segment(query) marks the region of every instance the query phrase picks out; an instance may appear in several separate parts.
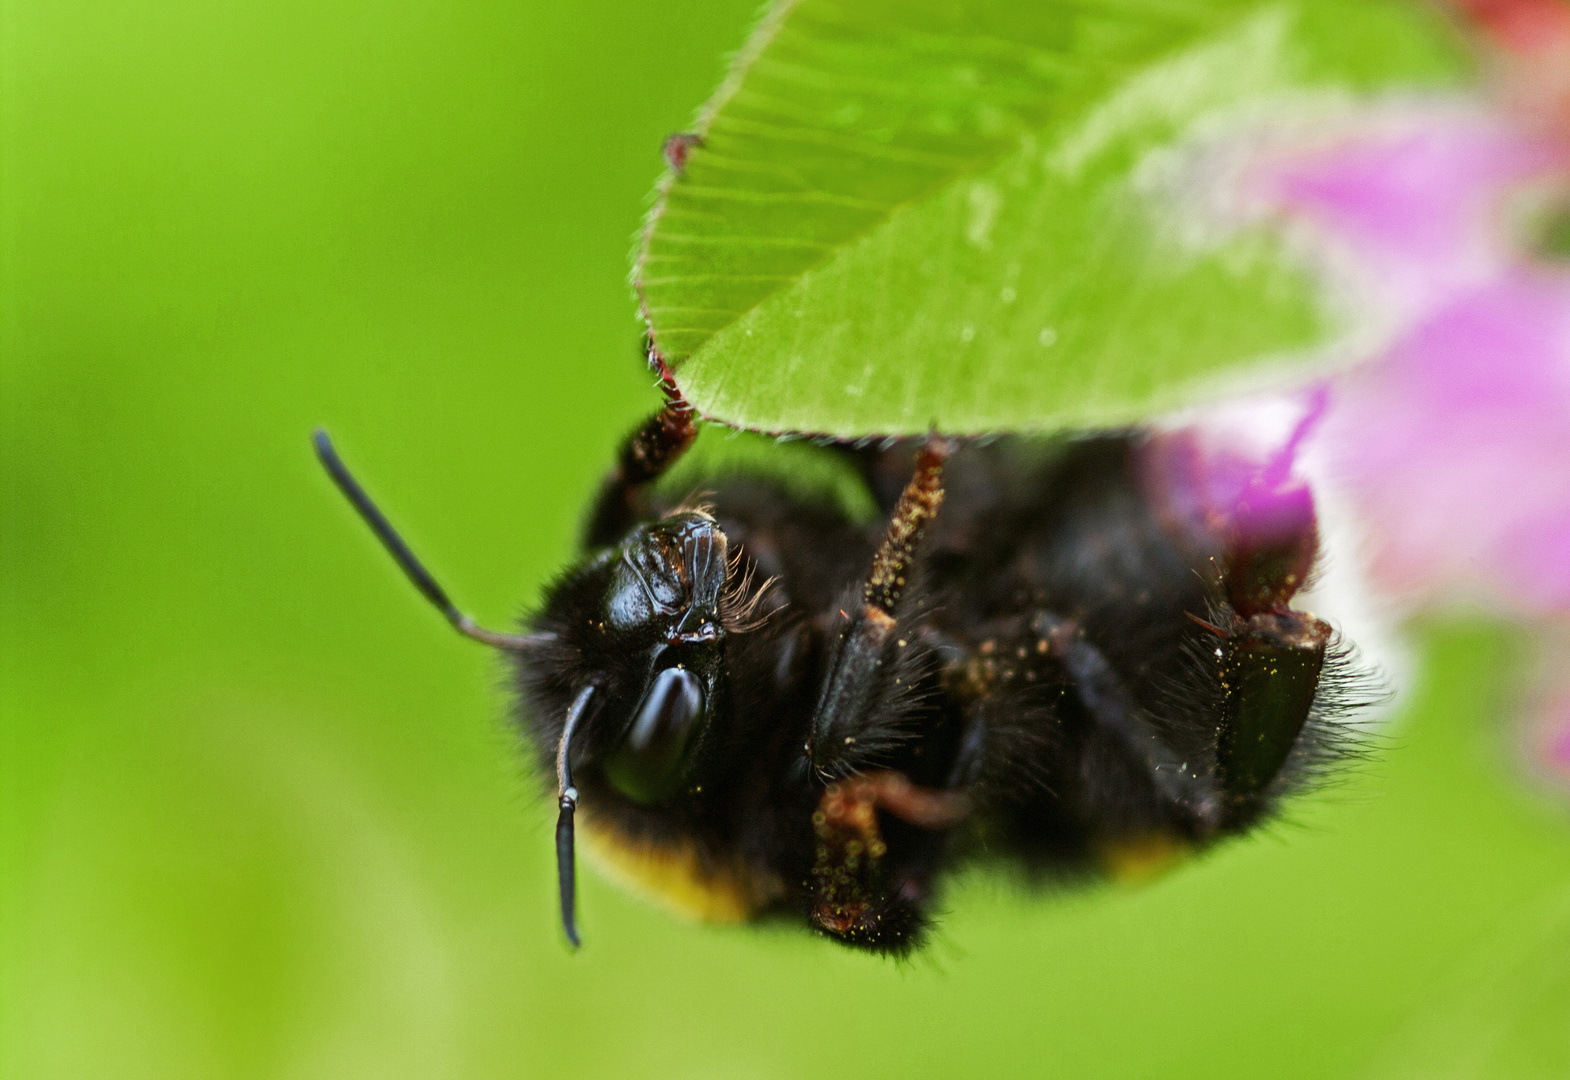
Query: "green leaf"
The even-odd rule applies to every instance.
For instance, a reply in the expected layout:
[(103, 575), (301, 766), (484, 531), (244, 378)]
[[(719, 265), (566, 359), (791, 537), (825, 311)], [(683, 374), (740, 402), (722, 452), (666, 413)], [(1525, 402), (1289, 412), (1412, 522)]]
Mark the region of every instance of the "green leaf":
[(806, 441), (778, 441), (767, 436), (706, 423), (691, 449), (658, 481), (658, 491), (669, 497), (701, 502), (705, 491), (711, 491), (732, 477), (764, 478), (782, 486), (798, 504), (831, 506), (852, 522), (866, 523), (878, 518), (878, 506), (864, 479), (847, 462), (844, 455)]
[(1570, 1076), (1570, 889), (1562, 882), (1512, 913), (1469, 954), (1447, 964), (1447, 970), (1421, 1006), (1388, 1038), (1362, 1075), (1368, 1080), (1482, 1080), (1493, 1077), (1545, 1080)]
[(1199, 123), (1253, 106), (1391, 85), (1452, 83), (1465, 69), (1455, 40), (1424, 4), (1375, 0), (1212, 0), (971, 0), (798, 0), (773, 6), (702, 115), (685, 171), (662, 179), (634, 274), (655, 345), (675, 367), (684, 393), (708, 416), (751, 429), (857, 434), (1021, 430), (1124, 421), (1190, 400), (1229, 375), (1260, 379), (1265, 361), (1305, 350), (1336, 332), (1311, 279), (1261, 227), (1198, 245), (1181, 239), (1168, 205), (1135, 180), (1138, 167)]

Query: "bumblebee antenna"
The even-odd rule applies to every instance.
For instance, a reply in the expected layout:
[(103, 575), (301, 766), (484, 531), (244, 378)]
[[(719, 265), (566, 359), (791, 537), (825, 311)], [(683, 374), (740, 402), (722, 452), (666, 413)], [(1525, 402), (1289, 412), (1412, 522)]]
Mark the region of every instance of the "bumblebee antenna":
[(561, 914), (566, 937), (575, 949), (580, 945), (575, 916), (575, 842), (574, 819), (578, 793), (571, 781), (569, 753), (572, 736), (590, 698), (596, 687), (591, 683), (580, 691), (568, 711), (562, 735), (558, 745), (556, 765), (558, 785), (559, 816), (555, 835)]
[(457, 609), (440, 586), (415, 556), (390, 523), (351, 474), (335, 450), (325, 429), (317, 429), (313, 439), (318, 457), (335, 484), (354, 507), (410, 581), (428, 601), (440, 610), (452, 626), (467, 637), (497, 648), (513, 651), (525, 651), (551, 639), (555, 635), (545, 634), (517, 635), (495, 632), (483, 628)]

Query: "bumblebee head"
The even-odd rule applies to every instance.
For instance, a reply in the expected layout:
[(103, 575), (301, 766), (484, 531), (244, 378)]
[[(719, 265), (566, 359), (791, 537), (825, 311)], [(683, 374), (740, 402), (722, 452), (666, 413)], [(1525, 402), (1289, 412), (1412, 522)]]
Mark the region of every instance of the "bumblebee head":
[(581, 608), (554, 621), (597, 668), (584, 682), (597, 686), (581, 751), (573, 751), (573, 761), (599, 769), (610, 786), (635, 803), (654, 806), (682, 793), (693, 756), (721, 687), (730, 560), (727, 539), (712, 517), (701, 511), (682, 511), (635, 530), (609, 554), (596, 578), (603, 580), (592, 613)]
[(560, 811), (556, 837), (563, 921), (569, 941), (578, 944), (574, 915), (574, 813), (578, 799), (574, 769), (604, 781), (605, 790), (640, 806), (659, 806), (686, 791), (697, 749), (723, 698), (725, 637), (746, 629), (764, 589), (749, 595), (750, 573), (742, 573), (716, 520), (704, 510), (683, 508), (633, 530), (615, 547), (604, 549), (554, 583), (526, 635), (487, 631), (457, 609), (343, 463), (324, 430), (314, 436), (315, 449), (329, 475), (409, 579), (460, 633), (512, 654), (530, 707), (528, 734), (544, 760), (555, 763)]
[(580, 794), (574, 776), (597, 798), (621, 799), (652, 811), (680, 799), (694, 787), (704, 738), (726, 707), (725, 651), (728, 638), (750, 629), (763, 589), (755, 590), (720, 525), (705, 510), (684, 508), (632, 530), (619, 544), (598, 553), (553, 584), (531, 626), (538, 645), (518, 652), (518, 664), (529, 702), (529, 732), (539, 752), (555, 761), (559, 793), (558, 856), (563, 885), (564, 916), (570, 920), (572, 817)]

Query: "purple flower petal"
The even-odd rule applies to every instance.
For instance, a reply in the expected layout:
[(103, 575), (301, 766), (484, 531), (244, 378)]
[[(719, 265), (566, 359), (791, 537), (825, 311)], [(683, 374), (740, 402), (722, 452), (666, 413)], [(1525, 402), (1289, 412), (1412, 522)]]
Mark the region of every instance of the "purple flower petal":
[[(1320, 526), (1304, 475), (1311, 473), (1332, 545), (1328, 563), (1334, 574), (1366, 568), (1392, 610), (1391, 594), (1424, 605), (1462, 597), (1532, 620), (1540, 627), (1570, 611), (1570, 270), (1531, 261), (1509, 230), (1511, 201), (1527, 185), (1570, 180), (1570, 148), (1474, 106), (1388, 102), (1339, 121), (1341, 134), (1315, 128), (1285, 152), (1268, 134), (1249, 147), (1209, 149), (1213, 163), (1240, 154), (1243, 198), (1215, 203), (1246, 208), (1239, 221), (1257, 221), (1261, 199), (1305, 255), (1326, 273), (1331, 294), (1355, 299), (1352, 309), (1371, 319), (1347, 339), (1374, 352), (1362, 365), (1332, 380), (1323, 418), (1300, 447), (1316, 409), (1282, 412), (1283, 401), (1245, 403), (1209, 412), (1183, 429), (1156, 437), (1150, 447), (1150, 483), (1162, 496), (1168, 518), (1192, 537), (1228, 551), (1270, 551), (1271, 542)], [(1541, 691), (1532, 741), (1534, 757), (1556, 775), (1570, 781), (1570, 693)], [(1347, 592), (1326, 588), (1303, 602), (1319, 605)]]
[(1274, 154), (1253, 186), (1268, 193), (1291, 228), (1350, 278), (1342, 287), (1367, 286), (1391, 330), (1381, 355), (1335, 382), (1333, 403), (1314, 441), (1315, 459), (1362, 513), (1371, 540), (1374, 573), (1388, 587), (1429, 599), (1461, 591), (1531, 614), (1570, 609), (1570, 274), (1528, 262), (1507, 229), (1509, 199), (1525, 183), (1570, 175), (1570, 155), (1562, 145), (1477, 108), (1415, 107), (1372, 109), (1337, 141), (1321, 141), (1313, 150)]
[(1414, 109), (1403, 113), (1370, 116), (1367, 130), (1346, 137), (1330, 150), (1276, 159), (1256, 182), (1267, 198), (1299, 226), (1307, 226), (1318, 245), (1333, 252), (1343, 266), (1355, 266), (1359, 283), (1375, 282), (1386, 300), (1414, 312), (1424, 311), (1459, 288), (1484, 280), (1508, 267), (1515, 257), (1500, 227), (1500, 195), (1514, 185), (1563, 170), (1570, 158), (1558, 144), (1514, 129), (1499, 118), (1473, 110)]
[(1318, 526), (1313, 495), (1307, 482), (1293, 472), (1301, 444), (1326, 411), (1327, 395), (1321, 390), (1314, 393), (1305, 412), (1288, 435), (1273, 446), (1247, 447), (1215, 426), (1186, 428), (1153, 436), (1143, 455), (1146, 483), (1169, 526), (1182, 535), (1193, 548), (1224, 559), (1230, 603), (1244, 617), (1284, 606), (1305, 584), (1318, 552)]
[(1459, 585), (1532, 613), (1570, 608), (1570, 277), (1521, 267), (1458, 296), (1408, 333), (1379, 361), (1343, 379), (1321, 435), (1334, 479), (1346, 486), (1374, 526), (1376, 573), (1393, 588), (1420, 591)]
[(1570, 697), (1556, 703), (1558, 707), (1550, 719), (1551, 728), (1546, 743), (1544, 757), (1553, 769), (1570, 776)]

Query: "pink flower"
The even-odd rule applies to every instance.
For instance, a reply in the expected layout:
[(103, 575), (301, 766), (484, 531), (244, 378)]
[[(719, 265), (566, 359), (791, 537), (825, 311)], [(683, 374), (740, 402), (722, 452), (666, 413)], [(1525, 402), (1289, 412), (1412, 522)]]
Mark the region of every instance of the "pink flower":
[(1372, 553), (1374, 573), (1388, 588), (1418, 595), (1462, 591), (1502, 603), (1508, 611), (1541, 614), (1570, 610), (1570, 277), (1519, 267), (1459, 294), (1409, 331), (1382, 358), (1338, 382), (1335, 401), (1320, 435), (1332, 481), (1347, 489), (1369, 522), (1377, 543)]
[(1555, 143), (1522, 131), (1498, 115), (1417, 113), (1409, 128), (1358, 137), (1282, 166), (1270, 178), (1281, 212), (1343, 258), (1350, 254), (1384, 280), (1402, 317), (1391, 345), (1379, 356), (1335, 383), (1331, 408), (1317, 437), (1327, 480), (1347, 492), (1370, 525), (1374, 574), (1390, 589), (1431, 599), (1462, 591), (1532, 615), (1570, 610), (1570, 272), (1530, 262), (1506, 228), (1509, 199), (1525, 182), (1566, 175), (1570, 157)]
[(1262, 198), (1354, 279), (1347, 284), (1379, 292), (1378, 301), (1410, 320), (1467, 288), (1501, 274), (1518, 258), (1502, 227), (1502, 195), (1527, 180), (1550, 177), (1570, 163), (1570, 158), (1554, 143), (1519, 132), (1500, 117), (1466, 107), (1412, 105), (1371, 110), (1362, 132), (1355, 117), (1348, 122), (1353, 130), (1315, 153), (1269, 160), (1256, 180)]
[(1317, 513), (1310, 484), (1294, 470), (1300, 444), (1322, 416), (1327, 399), (1321, 390), (1282, 445), (1251, 449), (1215, 437), (1200, 426), (1157, 435), (1143, 457), (1144, 481), (1169, 525), (1179, 530), (1198, 551), (1220, 546), (1235, 564), (1272, 568), (1264, 574), (1241, 572), (1239, 582), (1276, 582), (1273, 590), (1244, 589), (1228, 597), (1233, 607), (1245, 617), (1287, 602), (1308, 579), (1319, 545)]
[[(1268, 533), (1274, 516), (1315, 512), (1293, 470), (1310, 476), (1321, 501), (1350, 508), (1373, 585), (1404, 610), (1461, 600), (1544, 626), (1570, 617), (1570, 268), (1534, 259), (1520, 233), (1522, 198), (1570, 182), (1570, 141), (1478, 106), (1453, 103), (1381, 104), (1341, 122), (1343, 130), (1284, 150), (1276, 142), (1247, 168), (1248, 205), (1265, 204), (1341, 295), (1355, 295), (1382, 331), (1378, 347), (1357, 366), (1330, 381), (1317, 406), (1276, 402), (1275, 441), (1241, 453), (1218, 414), (1159, 445), (1168, 487), (1183, 493), (1188, 516)], [(1570, 696), (1536, 712), (1547, 719), (1532, 738), (1539, 762), (1570, 778)]]

